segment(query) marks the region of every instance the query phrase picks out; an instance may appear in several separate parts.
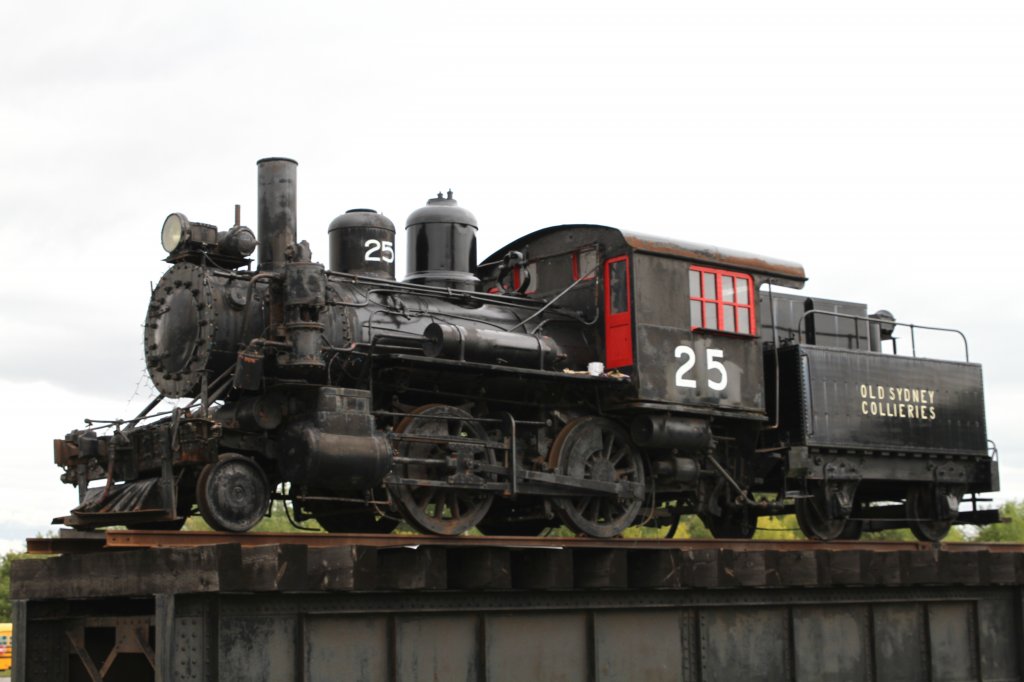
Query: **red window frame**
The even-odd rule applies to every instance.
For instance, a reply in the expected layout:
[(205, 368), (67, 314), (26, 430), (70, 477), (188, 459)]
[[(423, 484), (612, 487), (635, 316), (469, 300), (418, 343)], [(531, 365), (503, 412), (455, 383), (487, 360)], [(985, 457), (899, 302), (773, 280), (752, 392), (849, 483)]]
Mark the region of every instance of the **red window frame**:
[[(754, 301), (755, 290), (752, 276), (743, 273), (702, 266), (691, 266), (690, 272), (698, 274), (696, 292), (693, 286), (693, 279), (691, 275), (691, 318), (697, 318), (693, 313), (695, 308), (693, 304), (697, 303), (696, 309), (699, 313), (699, 319), (691, 319), (691, 330), (702, 330), (749, 336), (755, 336), (757, 332)], [(715, 313), (714, 325), (709, 324), (708, 306), (713, 306)], [(707, 275), (713, 276), (714, 291), (707, 291)], [(739, 282), (745, 282), (746, 300), (741, 300)], [(746, 319), (748, 331), (741, 331), (741, 319)], [(731, 330), (725, 322), (731, 318)], [(732, 279), (731, 290), (728, 283), (728, 278)]]

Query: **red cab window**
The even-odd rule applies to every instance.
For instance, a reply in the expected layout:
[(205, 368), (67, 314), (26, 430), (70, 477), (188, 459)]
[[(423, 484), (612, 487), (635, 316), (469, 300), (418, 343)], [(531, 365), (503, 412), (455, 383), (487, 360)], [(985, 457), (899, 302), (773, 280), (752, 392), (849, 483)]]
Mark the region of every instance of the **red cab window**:
[(691, 329), (702, 329), (749, 335), (756, 334), (754, 310), (754, 289), (752, 278), (746, 274), (692, 265), (689, 274), (691, 322)]

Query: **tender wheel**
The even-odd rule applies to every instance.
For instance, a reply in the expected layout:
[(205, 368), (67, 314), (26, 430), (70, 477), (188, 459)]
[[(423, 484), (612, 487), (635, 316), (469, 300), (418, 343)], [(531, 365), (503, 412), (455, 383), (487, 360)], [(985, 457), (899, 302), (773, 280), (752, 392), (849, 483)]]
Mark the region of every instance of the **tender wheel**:
[(270, 487), (265, 474), (259, 465), (250, 458), (237, 454), (227, 454), (204, 467), (197, 482), (197, 500), (201, 516), (211, 528), (221, 531), (234, 532), (245, 532), (259, 523), (266, 514), (270, 504)]
[[(425, 482), (454, 483), (461, 485), (481, 485), (489, 481), (490, 477), (476, 473), (477, 464), (494, 464), (494, 452), (486, 447), (487, 433), (466, 411), (452, 406), (431, 404), (418, 408), (400, 422), (395, 429), (395, 434), (410, 436), (409, 440), (398, 439), (399, 456), (423, 462), (399, 464), (396, 468), (402, 478), (421, 480)], [(486, 515), (494, 498), (490, 492), (469, 489), (410, 484), (390, 483), (389, 489), (404, 518), (419, 531), (443, 535), (459, 535), (476, 526)]]
[(961, 497), (960, 493), (948, 487), (943, 486), (938, 489), (930, 485), (922, 484), (908, 488), (906, 506), (910, 530), (917, 539), (929, 542), (939, 542), (947, 535), (956, 517)]
[(829, 541), (841, 538), (848, 523), (846, 518), (831, 518), (826, 514), (817, 498), (804, 498), (796, 500), (795, 511), (799, 527), (805, 536), (811, 539)]
[(859, 522), (850, 521), (849, 516), (855, 504), (854, 499), (856, 484), (851, 482), (826, 485), (811, 482), (811, 497), (796, 499), (795, 512), (799, 527), (807, 538), (825, 541), (830, 541), (838, 539), (856, 539), (860, 535), (861, 526)]
[(595, 537), (613, 537), (620, 534), (633, 523), (643, 504), (645, 479), (643, 459), (631, 442), (625, 429), (605, 418), (589, 416), (576, 419), (565, 426), (552, 444), (552, 459), (558, 463), (559, 472), (567, 476), (583, 481), (626, 482), (639, 486), (639, 492), (627, 496), (597, 495), (566, 496), (557, 499), (556, 507), (561, 520), (573, 531)]

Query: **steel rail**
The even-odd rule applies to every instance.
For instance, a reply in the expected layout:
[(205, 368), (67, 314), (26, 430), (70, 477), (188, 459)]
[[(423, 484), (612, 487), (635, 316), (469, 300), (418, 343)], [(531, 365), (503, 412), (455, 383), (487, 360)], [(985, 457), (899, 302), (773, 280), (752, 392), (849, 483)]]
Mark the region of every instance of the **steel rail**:
[(712, 550), (802, 552), (811, 551), (863, 551), (880, 552), (911, 551), (1024, 553), (1024, 543), (934, 543), (915, 541), (867, 541), (859, 540), (824, 542), (808, 540), (784, 540), (622, 538), (600, 539), (585, 537), (460, 536), (456, 537), (406, 534), (274, 533), (254, 532), (234, 534), (209, 531), (165, 531), (109, 530), (104, 533), (93, 532), (67, 533), (60, 537), (27, 539), (28, 552), (32, 554), (53, 554), (91, 552), (106, 549), (183, 548), (221, 544), (237, 544), (244, 547), (275, 545), (305, 545), (309, 547), (356, 546), (378, 548), (437, 546), (452, 548), (486, 547), (507, 548), (638, 550)]

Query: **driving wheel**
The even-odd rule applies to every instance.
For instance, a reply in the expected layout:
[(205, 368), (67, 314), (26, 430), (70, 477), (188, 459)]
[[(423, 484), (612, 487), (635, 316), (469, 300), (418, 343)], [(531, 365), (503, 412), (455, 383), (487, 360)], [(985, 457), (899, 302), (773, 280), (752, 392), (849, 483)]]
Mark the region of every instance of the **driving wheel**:
[(603, 417), (588, 416), (571, 421), (559, 433), (552, 446), (552, 457), (563, 475), (582, 481), (632, 484), (620, 494), (603, 494), (564, 496), (556, 499), (556, 508), (561, 519), (573, 531), (594, 537), (608, 538), (619, 535), (633, 523), (643, 504), (645, 477), (642, 457), (631, 442), (624, 428)]
[(487, 445), (487, 431), (462, 408), (438, 404), (429, 404), (416, 409), (402, 420), (394, 429), (399, 457), (407, 461), (397, 463), (396, 470), (405, 482), (392, 482), (387, 485), (406, 522), (423, 532), (444, 535), (459, 535), (473, 528), (485, 517), (493, 502), (493, 493), (472, 488), (490, 482), (492, 477), (478, 473), (478, 465), (494, 463), (494, 453)]

